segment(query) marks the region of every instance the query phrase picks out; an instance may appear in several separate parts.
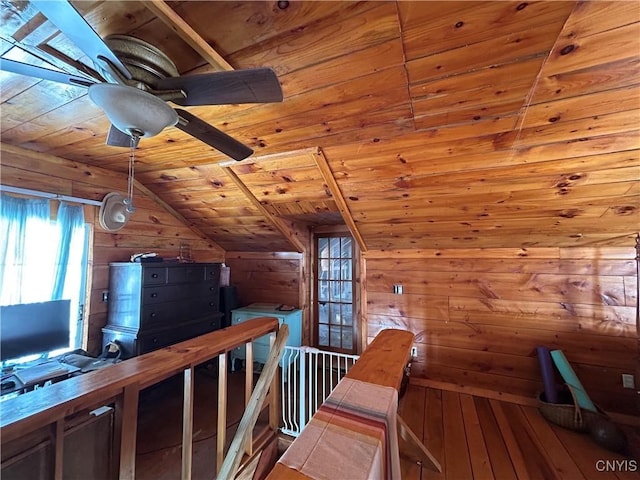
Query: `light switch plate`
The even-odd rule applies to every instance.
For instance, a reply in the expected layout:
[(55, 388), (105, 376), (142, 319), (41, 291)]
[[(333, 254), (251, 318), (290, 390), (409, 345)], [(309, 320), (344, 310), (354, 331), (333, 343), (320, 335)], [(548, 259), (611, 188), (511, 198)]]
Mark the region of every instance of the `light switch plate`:
[(630, 374), (622, 374), (622, 380), (623, 388), (634, 389), (635, 385), (634, 376)]

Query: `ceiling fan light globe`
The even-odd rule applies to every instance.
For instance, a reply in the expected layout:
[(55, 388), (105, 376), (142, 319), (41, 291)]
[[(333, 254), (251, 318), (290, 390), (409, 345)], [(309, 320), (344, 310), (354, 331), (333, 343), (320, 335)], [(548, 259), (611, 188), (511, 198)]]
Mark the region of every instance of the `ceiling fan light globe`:
[(165, 101), (145, 91), (132, 87), (117, 84), (102, 83), (89, 86), (89, 98), (104, 111), (112, 124), (123, 133), (144, 137), (151, 137), (157, 135), (165, 128), (175, 125), (178, 121), (178, 114)]

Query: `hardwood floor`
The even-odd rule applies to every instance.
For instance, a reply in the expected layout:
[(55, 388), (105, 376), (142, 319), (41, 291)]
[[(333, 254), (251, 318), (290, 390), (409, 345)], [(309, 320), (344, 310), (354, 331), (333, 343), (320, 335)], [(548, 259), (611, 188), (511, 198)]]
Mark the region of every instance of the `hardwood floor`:
[[(536, 408), (459, 393), (410, 385), (400, 403), (399, 410), (404, 419), (441, 463), (444, 472), (436, 473), (403, 460), (403, 479), (413, 480), (518, 479), (598, 479), (638, 479), (640, 470), (640, 431), (625, 427), (630, 446), (626, 456), (610, 452), (598, 446), (588, 436), (552, 425), (543, 419)], [(156, 390), (146, 393), (141, 397), (138, 430), (136, 478), (140, 480), (164, 480), (180, 478), (182, 394), (179, 378)], [(194, 435), (193, 480), (215, 479), (215, 467), (217, 379), (205, 371), (196, 371), (194, 417)], [(243, 372), (229, 375), (227, 418), (228, 422), (227, 443), (231, 438), (244, 409)], [(636, 462), (636, 472), (623, 470), (633, 468), (632, 460)], [(616, 471), (599, 471), (607, 467), (616, 467)]]
[(636, 479), (640, 477), (640, 433), (637, 428), (623, 427), (629, 441), (627, 455), (616, 454), (600, 447), (586, 434), (577, 433), (549, 423), (540, 414), (536, 408), (502, 401), (453, 392), (410, 385), (399, 406), (400, 414), (442, 465), (443, 473), (437, 473), (403, 461), (403, 479), (444, 479), (448, 480), (471, 479), (599, 479)]

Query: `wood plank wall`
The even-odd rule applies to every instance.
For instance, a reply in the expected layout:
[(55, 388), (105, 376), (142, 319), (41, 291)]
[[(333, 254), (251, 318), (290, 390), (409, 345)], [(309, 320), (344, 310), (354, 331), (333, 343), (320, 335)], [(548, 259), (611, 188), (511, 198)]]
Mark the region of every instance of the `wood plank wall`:
[(292, 252), (238, 252), (226, 251), (225, 264), (230, 267), (230, 283), (238, 288), (239, 304), (243, 306), (253, 303), (274, 303), (291, 305), (303, 309), (303, 328), (302, 341), (304, 345), (309, 345), (308, 294), (307, 281), (304, 277), (305, 270), (304, 265), (305, 259), (303, 254)]
[[(116, 233), (110, 233), (101, 229), (98, 222), (99, 207), (85, 206), (85, 218), (93, 230), (93, 246), (90, 262), (90, 297), (88, 306), (87, 339), (86, 350), (93, 354), (100, 354), (102, 342), (101, 328), (106, 324), (107, 304), (102, 302), (102, 292), (108, 289), (108, 266), (110, 262), (127, 261), (133, 253), (154, 251), (167, 258), (177, 257), (181, 243), (190, 244), (194, 260), (204, 262), (216, 262), (224, 260), (224, 251), (216, 247), (214, 243), (201, 238), (144, 193), (137, 190), (134, 194), (135, 213), (126, 226)], [(3, 145), (1, 163), (1, 184), (100, 201), (106, 193), (113, 191), (125, 193), (127, 189), (126, 175), (65, 160), (49, 155), (26, 151)], [(127, 161), (127, 154), (123, 149), (123, 162)]]
[[(563, 350), (591, 397), (605, 410), (639, 415), (636, 390), (622, 388), (621, 373), (634, 374), (639, 360), (638, 337), (635, 314), (637, 298), (635, 251), (633, 247), (615, 248), (565, 248), (373, 251), (366, 253), (366, 299), (368, 336), (370, 341), (381, 329), (389, 327), (407, 328), (416, 334), (418, 357), (412, 368), (412, 378), (425, 380), (424, 384), (441, 382), (534, 398), (542, 389), (535, 347), (541, 345)], [(393, 284), (403, 284), (404, 295), (393, 295)]]

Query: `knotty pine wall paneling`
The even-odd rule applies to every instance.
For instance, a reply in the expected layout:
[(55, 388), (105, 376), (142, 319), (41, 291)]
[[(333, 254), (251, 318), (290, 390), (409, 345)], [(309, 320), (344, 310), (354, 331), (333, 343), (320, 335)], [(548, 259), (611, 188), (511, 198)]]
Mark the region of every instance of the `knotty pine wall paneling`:
[(237, 287), (240, 305), (244, 306), (254, 303), (260, 303), (285, 304), (295, 306), (303, 310), (303, 332), (302, 345), (309, 345), (308, 281), (305, 277), (305, 253), (285, 252), (238, 252), (226, 251), (225, 264), (230, 267), (230, 283)]
[[(224, 260), (224, 252), (212, 242), (201, 238), (162, 207), (141, 192), (134, 191), (135, 213), (125, 227), (117, 232), (111, 233), (102, 230), (98, 221), (99, 207), (85, 206), (85, 219), (92, 227), (92, 248), (89, 259), (89, 294), (85, 349), (94, 355), (100, 353), (102, 342), (101, 328), (106, 324), (107, 304), (102, 302), (102, 292), (109, 289), (109, 262), (128, 261), (133, 253), (153, 251), (166, 258), (178, 257), (180, 243), (190, 244), (193, 258), (200, 262), (218, 262)], [(100, 201), (109, 192), (116, 191), (124, 194), (127, 190), (127, 175), (66, 160), (54, 156), (2, 145), (2, 155), (0, 168), (1, 184)], [(127, 162), (128, 156), (123, 154), (122, 162)]]
[[(635, 374), (639, 359), (638, 336), (636, 323), (637, 285), (634, 247), (595, 248), (468, 249), (373, 251), (366, 252), (367, 322), (369, 342), (381, 329), (393, 327), (407, 329), (415, 333), (418, 356), (412, 367), (412, 380), (419, 382), (440, 382), (534, 398), (542, 389), (535, 347), (541, 345), (563, 350), (592, 399), (606, 410), (633, 415), (639, 415), (635, 390), (622, 388), (621, 373)], [(399, 283), (403, 285), (404, 295), (393, 295), (392, 286)]]

